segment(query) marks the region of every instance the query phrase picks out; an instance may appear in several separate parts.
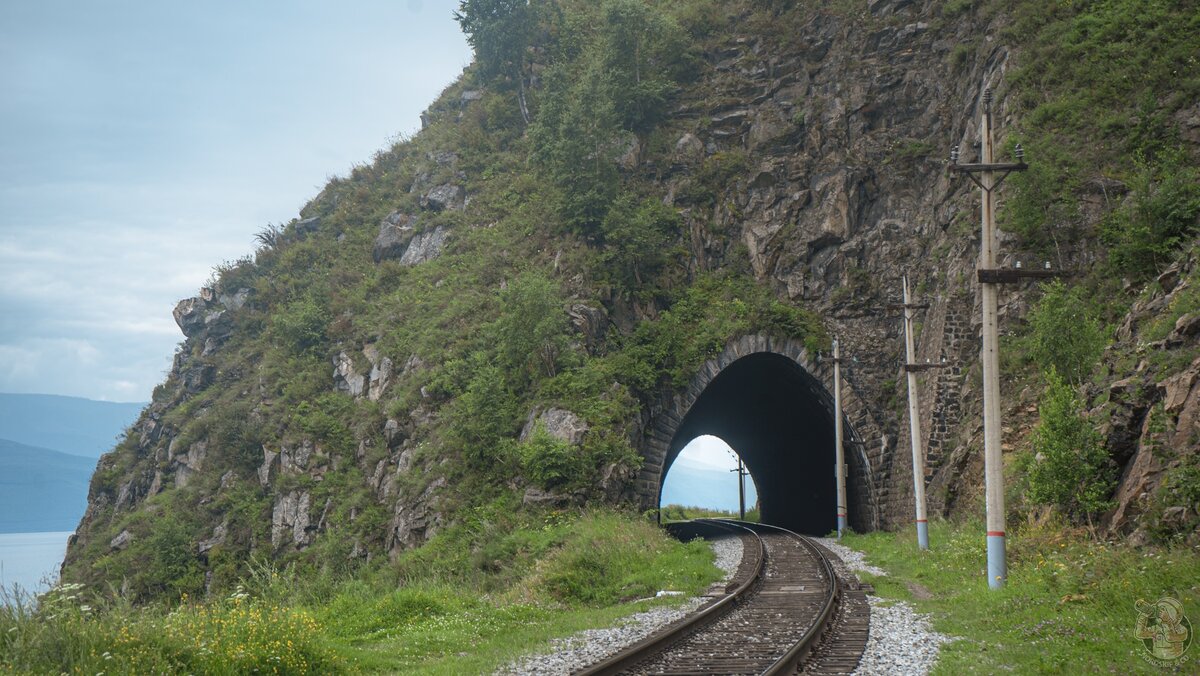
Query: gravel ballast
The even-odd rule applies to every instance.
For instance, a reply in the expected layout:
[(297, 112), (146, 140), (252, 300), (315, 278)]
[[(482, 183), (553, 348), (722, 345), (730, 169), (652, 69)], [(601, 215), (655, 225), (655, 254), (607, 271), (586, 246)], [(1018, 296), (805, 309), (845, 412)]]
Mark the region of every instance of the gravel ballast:
[[(496, 673), (507, 676), (560, 675), (569, 674), (589, 664), (596, 662), (621, 649), (643, 639), (660, 628), (676, 621), (694, 611), (711, 599), (702, 596), (689, 598), (680, 605), (669, 608), (653, 608), (630, 615), (614, 627), (581, 631), (570, 636), (553, 640), (547, 653), (528, 656), (501, 669)], [(716, 556), (715, 564), (725, 572), (723, 582), (727, 582), (736, 572), (742, 556), (742, 545), (739, 537), (732, 535), (709, 541)]]
[[(891, 601), (867, 594), (871, 615), (868, 641), (859, 666), (853, 673), (865, 676), (904, 674), (927, 674), (936, 661), (941, 646), (955, 639), (931, 629), (927, 616), (917, 612), (912, 606), (902, 601)], [(843, 560), (840, 569), (864, 572), (878, 576), (886, 576), (887, 572), (867, 563), (862, 553), (844, 546), (832, 539), (818, 538), (819, 542)]]
[[(927, 617), (903, 601), (890, 601), (868, 594), (871, 616), (869, 637), (862, 659), (854, 674), (866, 676), (928, 673), (937, 659), (940, 646), (955, 639), (932, 630)], [(507, 676), (521, 676), (547, 674), (565, 675), (598, 661), (694, 611), (710, 599), (704, 597), (694, 597), (673, 608), (653, 608), (630, 615), (613, 628), (586, 630), (551, 642), (548, 653), (525, 657), (496, 672)], [(844, 546), (831, 539), (817, 538), (819, 542), (842, 560), (833, 562), (840, 575), (857, 571), (885, 577), (887, 572), (867, 563), (862, 553)], [(742, 557), (741, 540), (734, 535), (711, 541), (718, 567), (725, 571), (725, 582), (735, 574)]]

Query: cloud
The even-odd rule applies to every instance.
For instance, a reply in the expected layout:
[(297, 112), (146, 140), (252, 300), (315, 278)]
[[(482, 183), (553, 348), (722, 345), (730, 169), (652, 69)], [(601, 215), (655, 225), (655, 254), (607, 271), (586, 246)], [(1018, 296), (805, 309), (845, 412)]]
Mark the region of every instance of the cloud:
[(736, 462), (733, 449), (725, 442), (717, 437), (709, 435), (702, 435), (689, 442), (681, 451), (675, 462), (702, 469), (736, 470)]
[(417, 128), (419, 112), (469, 63), (470, 52), (447, 8), (371, 0), (346, 6), (303, 1), (284, 15), (266, 5), (227, 1), (210, 5), (118, 2), (99, 6), (56, 0), (0, 5), (0, 156), (0, 318), (0, 390), (59, 393), (101, 398), (145, 400), (163, 376), (180, 335), (170, 315), (177, 300), (195, 294), (217, 265), (253, 252), (253, 234), (267, 224), (289, 221), (330, 177), (366, 160), (389, 139)]

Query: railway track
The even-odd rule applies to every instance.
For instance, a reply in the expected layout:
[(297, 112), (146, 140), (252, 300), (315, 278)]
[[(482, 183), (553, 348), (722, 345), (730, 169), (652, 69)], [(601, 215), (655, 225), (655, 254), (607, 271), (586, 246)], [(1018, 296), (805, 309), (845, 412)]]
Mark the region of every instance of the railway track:
[(830, 561), (830, 554), (808, 538), (773, 526), (723, 520), (698, 520), (676, 527), (684, 536), (734, 532), (743, 539), (743, 559), (737, 574), (719, 597), (690, 616), (577, 673), (589, 676), (616, 674), (784, 674), (803, 673), (848, 674), (856, 667), (865, 646), (869, 617), (865, 596), (855, 582), (839, 579)]

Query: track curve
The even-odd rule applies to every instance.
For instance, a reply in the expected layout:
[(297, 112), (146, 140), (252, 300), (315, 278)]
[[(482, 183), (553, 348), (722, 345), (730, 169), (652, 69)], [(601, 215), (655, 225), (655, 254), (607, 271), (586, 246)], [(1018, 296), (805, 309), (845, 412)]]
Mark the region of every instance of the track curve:
[[(694, 535), (702, 532), (735, 532), (743, 537), (744, 560), (733, 582), (726, 589), (725, 596), (696, 613), (601, 662), (577, 672), (585, 675), (630, 674), (773, 674), (796, 673), (814, 651), (835, 645), (836, 632), (830, 630), (844, 614), (839, 612), (843, 586), (823, 549), (807, 538), (778, 527), (744, 522), (708, 519), (692, 521), (677, 529)], [(839, 657), (834, 673), (841, 672), (850, 660)], [(854, 650), (833, 652), (849, 656)], [(850, 669), (859, 661), (854, 655)]]

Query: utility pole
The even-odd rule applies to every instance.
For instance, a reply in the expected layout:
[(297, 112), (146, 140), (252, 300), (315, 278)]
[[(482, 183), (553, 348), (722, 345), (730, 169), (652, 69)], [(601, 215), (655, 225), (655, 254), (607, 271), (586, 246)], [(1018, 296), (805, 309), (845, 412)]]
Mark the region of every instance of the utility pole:
[(907, 380), (913, 471), (915, 510), (915, 519), (919, 549), (925, 550), (929, 548), (925, 490), (925, 466), (919, 412), (919, 405), (916, 375), (918, 371), (941, 367), (945, 363), (933, 364), (916, 364), (915, 357), (913, 322), (913, 310), (927, 308), (929, 305), (914, 305), (911, 300), (909, 291), (908, 276), (903, 276), (903, 301), (906, 359), (905, 368)]
[(919, 550), (927, 550), (929, 546), (925, 489), (925, 469), (920, 418), (919, 396), (916, 378), (918, 372), (949, 366), (944, 360), (938, 363), (916, 363), (915, 358), (915, 334), (913, 326), (913, 310), (930, 308), (928, 304), (914, 304), (910, 296), (907, 273), (902, 277), (902, 304), (886, 306), (890, 310), (899, 309), (903, 311), (905, 338), (905, 358), (904, 370), (906, 374), (909, 409), (910, 433), (913, 463), (914, 498), (915, 504), (915, 520)]
[(1006, 564), (1003, 465), (1001, 446), (1001, 413), (999, 379), (998, 332), (998, 280), (994, 278), (997, 246), (994, 219), (994, 192), (1010, 172), (1027, 169), (1020, 145), (1014, 148), (1018, 163), (993, 163), (994, 151), (992, 135), (992, 89), (984, 90), (980, 130), (981, 158), (977, 164), (958, 164), (958, 147), (952, 148), (950, 169), (964, 173), (981, 189), (982, 234), (978, 273), (981, 289), (982, 321), (982, 341), (984, 444), (986, 507), (987, 565), (989, 587), (995, 589), (1003, 587), (1007, 576)]
[(847, 505), (845, 486), (845, 468), (843, 444), (843, 428), (841, 406), (841, 384), (839, 340), (833, 339), (834, 386), (835, 447), (836, 502), (837, 534), (839, 541), (843, 536), (846, 526)]
[(745, 476), (748, 474), (745, 470), (743, 462), (740, 455), (736, 457), (738, 465), (736, 469), (729, 470), (729, 472), (738, 472), (739, 494), (739, 520), (745, 521)]

